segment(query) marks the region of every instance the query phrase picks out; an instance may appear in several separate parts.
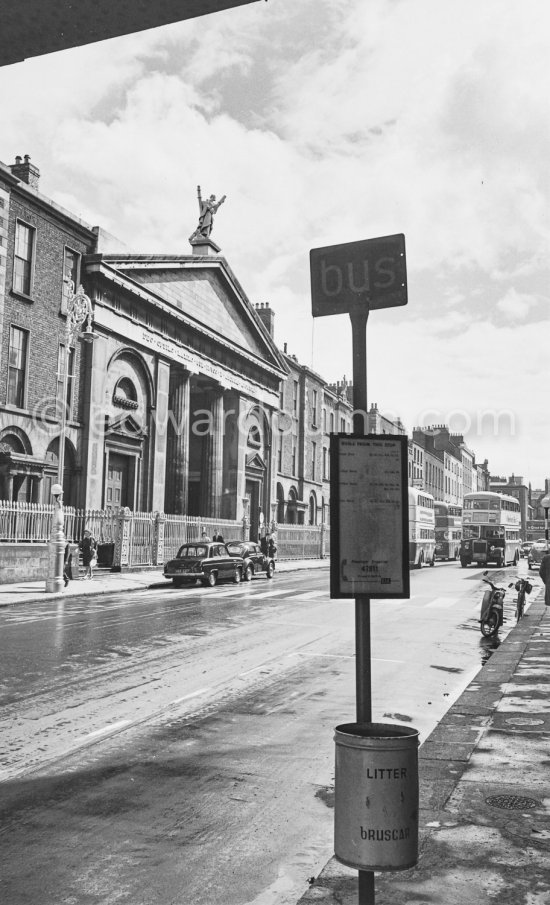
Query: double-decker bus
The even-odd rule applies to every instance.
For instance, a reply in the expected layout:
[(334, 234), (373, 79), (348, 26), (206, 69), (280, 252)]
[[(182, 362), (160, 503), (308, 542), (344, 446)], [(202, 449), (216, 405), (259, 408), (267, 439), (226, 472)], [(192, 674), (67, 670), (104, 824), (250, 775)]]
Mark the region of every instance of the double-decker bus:
[(435, 501), (435, 553), (436, 559), (449, 560), (457, 560), (460, 552), (460, 543), (462, 536), (462, 507), (440, 501)]
[(520, 504), (516, 498), (494, 492), (483, 491), (464, 495), (463, 504), (463, 534), (460, 550), (460, 564), (464, 568), (473, 562), (478, 566), (492, 564), (499, 566), (518, 562), (520, 555), (520, 531), (521, 519)]
[(435, 526), (434, 499), (432, 495), (418, 488), (408, 487), (409, 515), (409, 567), (421, 568), (423, 564), (435, 565)]

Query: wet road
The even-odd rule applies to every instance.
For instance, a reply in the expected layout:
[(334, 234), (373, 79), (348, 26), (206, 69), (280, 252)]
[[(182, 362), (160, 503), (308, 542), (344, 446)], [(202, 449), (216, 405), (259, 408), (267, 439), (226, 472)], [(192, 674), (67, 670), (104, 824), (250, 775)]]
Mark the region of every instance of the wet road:
[[(248, 585), (176, 591), (170, 588), (118, 596), (23, 605), (0, 611), (0, 686), (2, 713), (0, 753), (2, 858), (0, 898), (10, 905), (116, 903), (168, 905), (284, 905), (295, 902), (332, 852), (333, 727), (355, 717), (354, 602), (328, 600), (328, 571), (278, 574), (273, 582), (257, 580)], [(477, 620), (482, 589), (479, 570), (463, 570), (451, 563), (412, 574), (411, 601), (373, 601), (372, 609), (373, 720), (409, 722), (425, 737), (475, 674), (491, 648), (480, 635)], [(514, 609), (510, 597), (505, 616)]]

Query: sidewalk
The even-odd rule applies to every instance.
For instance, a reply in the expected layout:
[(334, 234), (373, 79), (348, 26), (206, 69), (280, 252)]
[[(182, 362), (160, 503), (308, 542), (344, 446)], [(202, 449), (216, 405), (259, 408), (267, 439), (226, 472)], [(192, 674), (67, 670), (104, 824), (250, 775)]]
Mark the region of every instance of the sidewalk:
[[(541, 592), (524, 619), (514, 628), (420, 748), (420, 838), (418, 866), (403, 872), (377, 873), (375, 879), (375, 905), (495, 905), (550, 905), (550, 617)], [(358, 905), (357, 873), (331, 858), (298, 905)]]
[[(168, 589), (172, 587), (172, 582), (165, 579), (161, 570), (118, 573), (97, 571), (92, 581), (80, 579), (70, 582), (67, 588), (58, 593), (45, 593), (45, 580), (10, 584), (0, 584), (0, 607), (21, 603), (47, 602), (55, 599), (108, 594), (124, 591), (136, 591), (165, 586)], [(329, 558), (320, 560), (288, 560), (276, 562), (276, 572), (280, 573), (306, 569), (329, 569)]]

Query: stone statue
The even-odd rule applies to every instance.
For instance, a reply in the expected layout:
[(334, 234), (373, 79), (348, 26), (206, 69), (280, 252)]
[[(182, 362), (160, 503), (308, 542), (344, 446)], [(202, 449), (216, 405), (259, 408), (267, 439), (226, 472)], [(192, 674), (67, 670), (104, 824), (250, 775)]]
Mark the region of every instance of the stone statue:
[(190, 238), (190, 241), (199, 238), (209, 238), (213, 227), (213, 217), (217, 210), (226, 199), (226, 195), (223, 195), (219, 201), (216, 201), (216, 196), (212, 194), (206, 201), (202, 199), (200, 186), (197, 186), (197, 190), (199, 206), (199, 216), (198, 225), (195, 231)]

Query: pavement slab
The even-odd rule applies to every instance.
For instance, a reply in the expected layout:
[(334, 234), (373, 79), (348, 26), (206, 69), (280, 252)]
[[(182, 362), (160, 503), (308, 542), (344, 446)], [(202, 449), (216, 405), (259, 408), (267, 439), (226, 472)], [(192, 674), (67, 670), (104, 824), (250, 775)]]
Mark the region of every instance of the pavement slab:
[[(419, 749), (420, 810), (419, 815), (419, 858), (415, 868), (375, 874), (375, 905), (496, 905), (550, 905), (550, 694), (550, 611), (545, 608), (542, 593), (531, 605), (528, 618), (524, 618), (504, 640)], [(331, 858), (298, 904), (358, 905), (357, 872)]]

